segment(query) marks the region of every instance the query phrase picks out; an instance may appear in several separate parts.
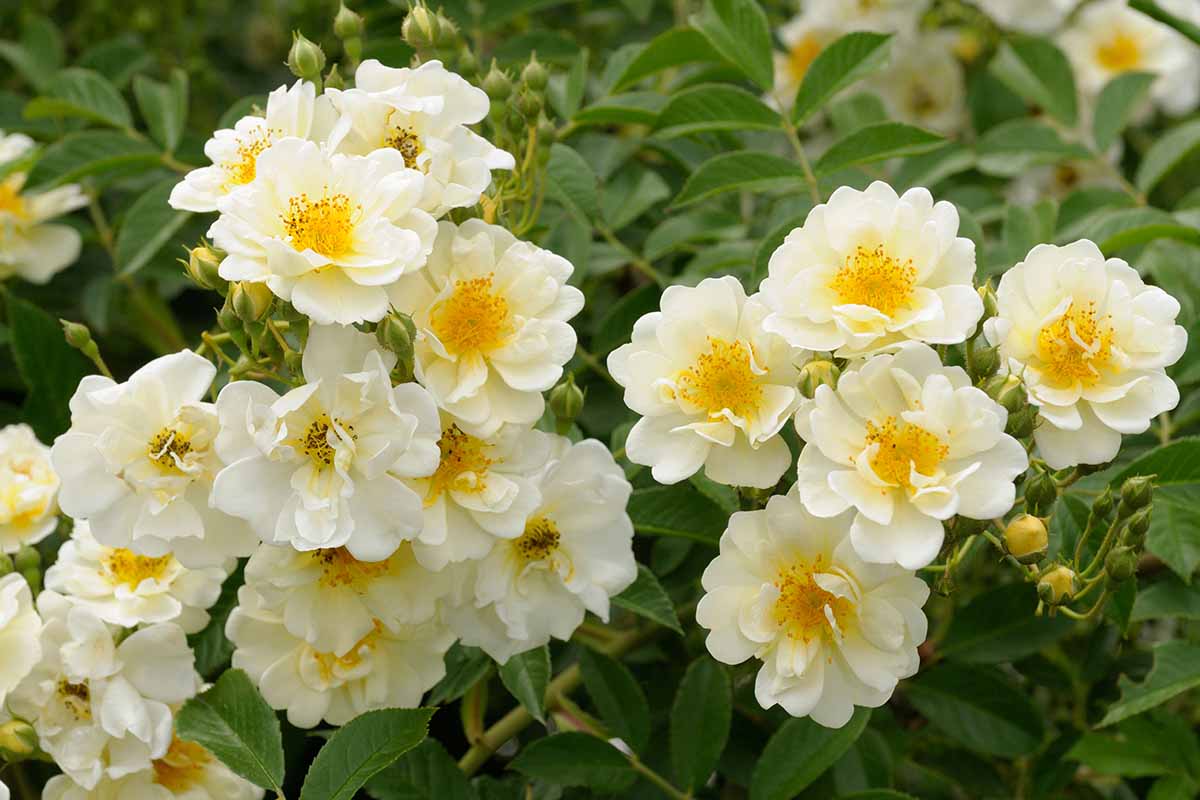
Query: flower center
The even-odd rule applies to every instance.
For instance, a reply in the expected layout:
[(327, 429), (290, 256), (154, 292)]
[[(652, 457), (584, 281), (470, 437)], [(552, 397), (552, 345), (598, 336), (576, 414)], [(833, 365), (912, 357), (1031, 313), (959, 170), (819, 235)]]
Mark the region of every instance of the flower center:
[(1132, 36), (1118, 29), (1111, 37), (1104, 40), (1096, 47), (1095, 54), (1098, 61), (1106, 69), (1112, 72), (1122, 72), (1134, 69), (1141, 63), (1141, 51), (1138, 41)]
[(335, 676), (335, 671), (344, 672), (355, 669), (361, 665), (366, 655), (373, 651), (384, 630), (382, 623), (377, 618), (373, 623), (373, 629), (340, 656), (330, 652), (321, 652), (313, 653), (322, 677), (327, 683), (332, 682)]
[(1085, 386), (1094, 386), (1099, 380), (1101, 370), (1110, 365), (1112, 357), (1113, 332), (1106, 316), (1098, 318), (1094, 301), (1081, 306), (1073, 303), (1062, 316), (1039, 331), (1036, 352), (1045, 365), (1046, 371), (1060, 382), (1070, 384), (1078, 381)]
[(66, 708), (77, 721), (90, 720), (92, 716), (90, 705), (90, 689), (86, 683), (74, 684), (63, 678), (58, 682), (57, 693)]
[(139, 555), (127, 549), (114, 548), (104, 558), (103, 563), (111, 582), (117, 585), (124, 585), (133, 590), (137, 588), (143, 580), (149, 579), (160, 580), (173, 562), (173, 556), (169, 554), (161, 557), (151, 557)]
[(305, 192), (290, 199), (288, 211), (282, 216), (283, 225), (294, 249), (299, 252), (310, 250), (331, 259), (346, 255), (352, 250), (355, 221), (361, 207), (351, 202), (350, 198), (344, 194), (326, 195), (317, 200), (311, 199)]
[(837, 295), (840, 303), (869, 306), (888, 316), (894, 315), (896, 311), (910, 302), (916, 282), (916, 271), (910, 260), (902, 263), (887, 253), (881, 244), (870, 251), (861, 245), (848, 257), (829, 286)]
[[(300, 441), (300, 449), (319, 468), (332, 466), (336, 456), (336, 449), (331, 439), (336, 437), (336, 431), (331, 438), (330, 429), (333, 424), (327, 414), (323, 413), (310, 423)], [(352, 440), (358, 439), (353, 425), (343, 423), (337, 419), (337, 425), (347, 432)]]
[(433, 505), (442, 494), (448, 491), (478, 493), (486, 489), (486, 474), (493, 461), (486, 453), (487, 443), (483, 440), (462, 432), (457, 425), (452, 424), (444, 430), (438, 443), (441, 456), (437, 470), (431, 477), (430, 489), (425, 501), (426, 506)]
[(208, 765), (212, 760), (211, 754), (199, 744), (182, 740), (175, 736), (166, 754), (161, 758), (153, 761), (154, 781), (174, 793), (186, 792), (201, 782)]
[(256, 176), (256, 165), (258, 156), (270, 145), (269, 134), (265, 131), (252, 138), (239, 140), (239, 145), (237, 151), (237, 160), (225, 164), (224, 169), (228, 177), (229, 182), (238, 185), (244, 185), (253, 181)]
[(740, 418), (749, 417), (760, 405), (763, 394), (754, 365), (753, 350), (748, 343), (740, 340), (732, 342), (713, 337), (708, 337), (709, 351), (699, 357), (694, 365), (681, 373), (677, 381), (680, 398), (706, 411), (710, 418), (717, 419), (725, 410)]
[(818, 556), (811, 565), (801, 560), (780, 569), (774, 584), (780, 593), (772, 610), (774, 622), (781, 627), (789, 638), (810, 642), (815, 638), (822, 637), (834, 630), (844, 631), (846, 622), (852, 613), (853, 606), (850, 600), (836, 596), (820, 587), (813, 579), (813, 574), (824, 571), (824, 556)]
[(0, 214), (8, 213), (18, 218), (26, 218), (25, 202), (20, 193), (17, 182), (11, 181), (0, 181)]
[(406, 127), (398, 127), (391, 130), (384, 140), (384, 146), (394, 148), (402, 154), (406, 167), (410, 169), (417, 169), (417, 160), (423, 149), (420, 138), (412, 128)]
[(545, 559), (558, 547), (561, 536), (560, 531), (552, 520), (543, 516), (537, 516), (529, 519), (526, 524), (524, 534), (513, 542), (513, 546), (518, 554), (527, 562), (537, 561)]
[(357, 590), (363, 589), (365, 584), (389, 572), (391, 568), (391, 559), (375, 562), (358, 561), (346, 548), (338, 547), (313, 551), (312, 557), (320, 566), (322, 570), (320, 585), (327, 588), (347, 587)]
[(493, 275), (456, 281), (454, 291), (451, 296), (434, 307), (430, 317), (433, 330), (448, 351), (453, 354), (489, 352), (503, 345), (511, 329), (508, 302), (502, 295), (493, 291)]
[(891, 484), (911, 488), (911, 471), (914, 467), (922, 475), (932, 475), (949, 453), (949, 449), (937, 436), (918, 426), (897, 422), (894, 417), (887, 417), (880, 425), (867, 421), (867, 445), (878, 443), (879, 449), (871, 459), (870, 466), (877, 476)]
[(183, 461), (192, 451), (192, 445), (189, 437), (173, 428), (163, 427), (150, 441), (148, 448), (148, 455), (151, 461), (168, 470), (183, 473)]
[(823, 49), (821, 41), (814, 34), (807, 34), (790, 48), (787, 58), (787, 72), (792, 79), (797, 82), (802, 80), (813, 62)]

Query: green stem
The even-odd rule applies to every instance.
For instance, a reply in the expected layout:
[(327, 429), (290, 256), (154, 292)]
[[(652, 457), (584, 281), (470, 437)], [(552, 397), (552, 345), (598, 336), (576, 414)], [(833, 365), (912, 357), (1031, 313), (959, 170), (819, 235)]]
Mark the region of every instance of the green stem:
[(641, 774), (667, 796), (676, 800), (690, 800), (692, 794), (682, 792), (663, 777), (645, 764), (633, 754), (628, 754), (628, 759), (633, 769)]
[(623, 391), (624, 388), (615, 380), (600, 360), (593, 354), (580, 345), (577, 345), (577, 355), (584, 364), (599, 376), (616, 388)]
[(818, 181), (812, 169), (805, 150), (799, 138), (797, 130), (790, 118), (789, 114), (785, 112), (781, 116), (784, 128), (784, 132), (795, 153), (804, 173), (806, 182), (809, 188), (810, 196), (814, 205), (820, 204), (821, 196)]
[(662, 288), (669, 284), (665, 277), (644, 258), (639, 255), (618, 238), (612, 230), (606, 225), (597, 225), (597, 230), (607, 242), (624, 254), (631, 265)]

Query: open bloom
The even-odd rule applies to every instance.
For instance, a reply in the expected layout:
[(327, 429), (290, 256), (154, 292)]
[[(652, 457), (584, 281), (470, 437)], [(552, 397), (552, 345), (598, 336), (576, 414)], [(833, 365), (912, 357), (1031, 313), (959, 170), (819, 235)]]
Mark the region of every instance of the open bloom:
[(217, 201), (221, 215), (208, 231), (215, 245), (229, 254), (220, 263), (219, 272), (224, 279), (261, 282), (316, 323), (379, 321), (388, 310), (386, 287), (406, 272), (421, 268), (429, 254), (437, 228), (433, 218), (416, 206), (423, 193), (424, 175), (407, 167), (403, 154), (393, 149), (379, 149), (366, 156), (331, 155), (313, 142), (285, 137), (257, 157), (254, 181)]
[(1004, 433), (1007, 411), (971, 382), (963, 368), (943, 366), (933, 348), (915, 343), (906, 345), (896, 353), (873, 356), (858, 369), (842, 376), (836, 390), (821, 385), (812, 400), (796, 414), (796, 427), (806, 443), (798, 462), (797, 493), (810, 514), (829, 518), (855, 508), (849, 538), (860, 557), (872, 563), (894, 563), (913, 570), (931, 563), (941, 548), (944, 534), (942, 522), (957, 514), (976, 519), (992, 519), (1010, 510), (1015, 498), (1014, 478), (1028, 468), (1027, 454), (1019, 441)]
[(249, 555), (256, 543), (247, 526), (209, 507), (211, 483), (221, 464), (212, 446), (219, 424), (213, 405), (202, 401), (216, 372), (212, 364), (189, 350), (154, 359), (120, 384), (96, 374), (84, 377), (70, 401), (71, 428), (55, 441), (50, 455), (61, 480), (59, 503), (68, 516), (89, 521), (92, 535), (108, 547), (127, 548), (141, 555), (160, 557), (172, 553), (189, 567), (222, 564), (228, 557)]
[(627, 456), (635, 463), (651, 466), (655, 481), (668, 484), (683, 480), (704, 466), (709, 478), (725, 484), (766, 488), (774, 486), (790, 464), (792, 454), (778, 433), (799, 403), (797, 361), (802, 355), (780, 337), (766, 330), (763, 323), (768, 310), (754, 297), (748, 299), (738, 279), (730, 276), (705, 279), (696, 287), (671, 286), (662, 294), (661, 311), (644, 315), (634, 326), (632, 340), (609, 355), (608, 367), (616, 381), (625, 387), (624, 403), (642, 417), (631, 430), (626, 443)]
[[(87, 198), (77, 184), (70, 184), (44, 191), (24, 192), (26, 173), (14, 172), (0, 178), (0, 280), (15, 275), (33, 283), (44, 284), (78, 258), (81, 247), (81, 236), (74, 227), (49, 222), (56, 218), (88, 204)], [(5, 134), (0, 130), (0, 165), (24, 156), (33, 146), (33, 141), (22, 134)]]
[(607, 622), (610, 597), (626, 589), (636, 578), (637, 567), (632, 550), (633, 527), (625, 508), (632, 488), (607, 448), (591, 439), (573, 445), (565, 437), (556, 437), (545, 468), (535, 479), (542, 501), (525, 522), (523, 533), (516, 539), (499, 541), (481, 562), (468, 562), (458, 583), (460, 595), (449, 613), (450, 624), (466, 644), (479, 646), (500, 663), (515, 654), (547, 643), (551, 637), (568, 640), (588, 610)]
[(1065, 19), (1069, 12), (1078, 4), (1080, 0), (975, 0), (975, 4), (996, 22), (1000, 26), (1027, 33), (1044, 35), (1055, 31)]
[(1129, 7), (1125, 0), (1102, 0), (1086, 5), (1059, 37), (1059, 43), (1072, 64), (1077, 85), (1085, 97), (1094, 98), (1111, 79), (1130, 71), (1148, 72), (1158, 76), (1151, 88), (1151, 96), (1154, 103), (1170, 114), (1182, 115), (1195, 108), (1200, 97), (1200, 49), (1169, 27)]
[(290, 724), (309, 729), (322, 721), (339, 726), (367, 711), (382, 708), (419, 706), (422, 695), (445, 675), (444, 656), (455, 636), (436, 620), (419, 625), (404, 625), (392, 628), (380, 623), (342, 654), (319, 650), (287, 630), (282, 612), (266, 609), (254, 588), (245, 584), (238, 592), (239, 605), (230, 614), (225, 633), (234, 644), (233, 666), (245, 670), (258, 686), (265, 700), (275, 709), (286, 710)]
[(917, 648), (925, 639), (928, 624), (921, 609), (930, 592), (924, 582), (903, 568), (865, 563), (850, 542), (851, 514), (822, 519), (807, 513), (794, 492), (772, 497), (764, 510), (734, 513), (720, 542), (720, 555), (709, 564), (701, 578), (705, 593), (695, 613), (699, 624), (710, 631), (705, 644), (716, 660), (736, 665), (753, 656), (763, 662), (755, 683), (755, 697), (765, 709), (778, 705), (794, 717), (808, 716), (827, 728), (846, 725), (856, 706), (877, 707), (886, 703), (900, 679), (916, 674), (919, 662)]
[(41, 637), (42, 658), (34, 670), (9, 697), (9, 707), (17, 715), (33, 724), (41, 746), (70, 779), (89, 791), (104, 778), (116, 779), (152, 767), (152, 761), (166, 756), (172, 741), (172, 708), (193, 696), (201, 685), (183, 631), (171, 622), (148, 626), (118, 641), (112, 629), (90, 611), (47, 589), (38, 596), (38, 608), (45, 623)]
[(22, 575), (11, 573), (0, 579), (0, 711), (4, 708), (6, 697), (33, 669), (40, 661), (42, 652), (40, 638), (43, 623), (34, 607), (30, 588)]
[(541, 496), (531, 476), (545, 465), (554, 439), (547, 433), (517, 425), (506, 425), (489, 438), (476, 437), (461, 430), (450, 418), (445, 417), (438, 445), (442, 456), (436, 471), (431, 477), (409, 480), (408, 484), (424, 499), (424, 525), (412, 545), (416, 557), (427, 569), (440, 570), (449, 563), (482, 558), (491, 550), (497, 539), (515, 539), (523, 534), (527, 518), (541, 502)]
[(1033, 432), (1040, 456), (1054, 469), (1080, 464), (1103, 464), (1117, 456), (1121, 435), (1145, 432), (1152, 418), (1177, 406), (1179, 391), (1164, 369), (1179, 360), (1187, 346), (1187, 330), (1174, 323), (1181, 305), (1159, 287), (1147, 286), (1137, 272), (1121, 259), (1106, 259), (1096, 245), (1084, 239), (1066, 246), (1038, 245), (1019, 263), (1002, 276), (997, 292), (998, 315), (985, 323), (985, 336), (998, 347), (1004, 364), (1023, 380), (1030, 402), (1038, 407), (1039, 423)]
[(327, 142), (332, 149), (356, 155), (366, 155), (379, 148), (392, 148), (403, 154), (406, 165), (427, 175), (420, 207), (437, 218), (450, 209), (474, 205), (490, 183), (492, 169), (511, 169), (516, 165), (512, 155), (496, 147), (464, 126), (482, 121), (489, 111), (489, 100), (485, 92), (444, 68), (439, 60), (428, 61), (415, 68), (390, 68), (371, 58), (360, 65), (355, 73), (355, 88), (347, 90), (328, 89), (326, 93), (340, 117)]
[(935, 203), (926, 188), (912, 188), (899, 197), (889, 185), (876, 181), (863, 192), (846, 186), (835, 190), (829, 201), (812, 209), (802, 227), (794, 229), (770, 258), (767, 278), (762, 282), (759, 295), (770, 310), (762, 326), (781, 335), (796, 347), (833, 352), (843, 358), (872, 353), (910, 339), (939, 344), (962, 342), (973, 331), (984, 309), (972, 283), (975, 270), (974, 242), (958, 235), (958, 215), (954, 205), (943, 200)]
[(0, 553), (14, 553), (22, 546), (36, 544), (55, 530), (58, 520), (57, 494), (59, 479), (51, 464), (50, 449), (40, 442), (29, 426), (21, 423), (0, 428)]
[(224, 388), (216, 401), (222, 428), (215, 447), (228, 465), (215, 478), (212, 500), (215, 507), (248, 521), (262, 540), (306, 551), (344, 547), (358, 560), (384, 560), (421, 529), (422, 502), (400, 479), (431, 475), (438, 465), (438, 413), (430, 394), (413, 382), (393, 387), (389, 376), (397, 357), (379, 348), (374, 337), (344, 326), (313, 326), (301, 361), (306, 384), (280, 397), (266, 385), (251, 381), (234, 381)]
[(965, 81), (962, 66), (954, 54), (952, 42), (956, 34), (950, 31), (933, 31), (894, 40), (888, 65), (873, 77), (872, 84), (892, 117), (944, 134), (955, 134), (968, 124)]
[(542, 392), (552, 388), (562, 375), (562, 367), (575, 353), (576, 334), (567, 322), (583, 308), (583, 293), (566, 283), (574, 268), (565, 258), (515, 238), (503, 228), (473, 218), (459, 226), (447, 221), (439, 223), (435, 247), (424, 270), (402, 278), (388, 289), (393, 307), (411, 315), (419, 333), (415, 347), (417, 379), (431, 392), (439, 406), (454, 416), (461, 429), (480, 437), (490, 437), (507, 421), (529, 426), (540, 418), (545, 407)]
[(232, 191), (253, 181), (256, 176), (258, 157), (276, 142), (287, 137), (320, 139), (331, 129), (335, 116), (327, 98), (318, 96), (314, 84), (298, 80), (291, 87), (281, 86), (269, 93), (264, 117), (251, 115), (240, 118), (233, 128), (217, 130), (203, 148), (212, 165), (192, 170), (173, 188), (168, 202), (173, 208), (196, 212), (216, 212), (218, 200)]
[(827, 19), (807, 11), (795, 16), (777, 30), (778, 38), (785, 48), (785, 52), (775, 51), (773, 57), (775, 79), (771, 97), (776, 107), (787, 109), (793, 104), (799, 87), (812, 63), (825, 47), (841, 36), (844, 31)]
[(231, 570), (232, 558), (225, 565), (187, 569), (171, 554), (156, 557), (139, 555), (127, 549), (107, 547), (95, 541), (85, 520), (76, 524), (71, 539), (60, 548), (55, 562), (45, 573), (45, 583), (48, 588), (65, 595), (74, 603), (84, 605), (104, 621), (121, 627), (132, 628), (143, 624), (174, 621), (187, 633), (197, 633), (207, 625), (209, 618), (207, 611), (218, 599), (223, 581)]
[(921, 18), (929, 4), (929, 0), (813, 0), (804, 4), (806, 10), (816, 16), (838, 25), (845, 31), (872, 31), (884, 33), (910, 33), (916, 30)]
[(299, 551), (289, 546), (262, 545), (246, 564), (246, 582), (256, 590), (261, 608), (277, 612), (290, 635), (302, 639), (318, 651), (342, 656), (380, 624), (393, 630), (430, 621), (437, 611), (437, 601), (449, 591), (448, 574), (428, 572), (417, 563), (409, 546), (405, 544), (382, 561), (360, 561), (344, 548)]

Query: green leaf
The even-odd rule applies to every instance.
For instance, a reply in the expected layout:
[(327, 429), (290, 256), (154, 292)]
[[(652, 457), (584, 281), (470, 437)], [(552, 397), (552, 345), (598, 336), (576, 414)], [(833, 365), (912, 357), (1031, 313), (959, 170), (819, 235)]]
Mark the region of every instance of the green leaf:
[(1157, 239), (1174, 239), (1200, 245), (1200, 230), (1177, 219), (1169, 213), (1154, 208), (1137, 207), (1114, 210), (1097, 215), (1086, 230), (1086, 237), (1097, 244), (1106, 255), (1111, 255), (1125, 249), (1142, 245)]
[(46, 187), (73, 182), (87, 176), (105, 173), (146, 169), (160, 163), (160, 155), (149, 143), (137, 140), (120, 133), (104, 131), (85, 131), (70, 134), (48, 146), (30, 173), (27, 182), (28, 187)]
[(630, 340), (633, 327), (637, 320), (646, 314), (656, 311), (659, 307), (660, 291), (655, 284), (648, 284), (621, 296), (605, 313), (591, 341), (591, 349), (597, 356), (602, 357), (620, 345)]
[(800, 166), (792, 160), (764, 152), (741, 151), (721, 154), (702, 163), (690, 176), (672, 203), (676, 207), (687, 205), (734, 190), (762, 191), (771, 189), (802, 186), (804, 179), (804, 173)]
[(1139, 190), (1147, 194), (1190, 155), (1200, 147), (1200, 120), (1193, 120), (1173, 128), (1157, 139), (1143, 157), (1136, 174), (1135, 183)]
[(1113, 481), (1114, 488), (1132, 475), (1155, 475), (1154, 505), (1147, 540), (1147, 550), (1162, 559), (1183, 581), (1190, 583), (1192, 575), (1200, 564), (1200, 438), (1193, 437), (1179, 440), (1153, 450), (1132, 462)]
[(552, 146), (547, 168), (547, 187), (549, 192), (574, 216), (581, 222), (589, 224), (600, 215), (596, 176), (589, 165), (578, 152), (561, 143), (556, 143)]
[(92, 45), (79, 56), (74, 65), (95, 71), (106, 78), (119, 89), (128, 84), (133, 75), (141, 71), (154, 67), (155, 59), (140, 42), (135, 34), (127, 33)]
[(615, 748), (605, 741), (581, 732), (563, 732), (538, 739), (525, 746), (511, 762), (510, 767), (528, 777), (566, 786), (585, 786), (597, 791), (616, 793), (628, 788), (635, 777), (628, 760)]
[(649, 706), (645, 695), (638, 681), (622, 663), (606, 655), (585, 649), (581, 654), (580, 664), (585, 688), (600, 716), (614, 736), (621, 738), (636, 752), (643, 752), (649, 741), (651, 727)]
[(617, 232), (630, 224), (643, 214), (671, 195), (671, 188), (657, 172), (632, 163), (630, 166), (621, 170), (606, 184), (602, 199), (602, 213), (612, 229)]
[(425, 739), (430, 719), (436, 710), (432, 708), (384, 709), (367, 712), (355, 718), (334, 733), (311, 764), (301, 789), (300, 800), (349, 800), (374, 776)]
[(189, 212), (179, 211), (170, 207), (167, 201), (171, 191), (177, 182), (176, 178), (169, 178), (152, 187), (138, 198), (125, 214), (123, 222), (117, 234), (114, 259), (119, 275), (129, 276), (143, 268), (165, 246), (193, 214)]
[(485, 678), (492, 669), (494, 663), (481, 649), (456, 643), (450, 649), (445, 656), (446, 676), (434, 686), (427, 699), (428, 704), (432, 706), (444, 705), (459, 699), (480, 680)]
[(984, 754), (1013, 758), (1030, 753), (1040, 744), (1043, 733), (1043, 719), (1025, 694), (1015, 688), (995, 669), (977, 666), (967, 667), (946, 663), (923, 672), (907, 684), (907, 693), (910, 701), (930, 722), (959, 744)]
[(1110, 706), (1097, 727), (1106, 726), (1144, 712), (1167, 701), (1181, 693), (1200, 686), (1200, 644), (1181, 640), (1169, 640), (1156, 645), (1153, 650), (1154, 660), (1153, 666), (1142, 683), (1136, 684), (1123, 676), (1119, 680), (1121, 698)]
[(220, 594), (215, 604), (208, 609), (209, 621), (203, 630), (188, 636), (188, 643), (195, 656), (195, 668), (205, 680), (210, 680), (229, 663), (234, 647), (224, 634), (225, 625), (231, 611), (237, 604), (237, 594), (244, 581), (244, 564), (239, 564), (233, 573), (223, 582)]
[(369, 780), (366, 787), (367, 794), (377, 800), (476, 800), (477, 794), (468, 781), (466, 776), (437, 740), (428, 737), (418, 745)]
[(646, 44), (615, 80), (612, 90), (619, 91), (641, 80), (664, 70), (690, 63), (703, 62), (720, 62), (723, 58), (701, 33), (691, 28), (676, 28), (664, 32)]
[(630, 499), (628, 511), (638, 533), (645, 535), (672, 536), (695, 540), (716, 546), (726, 526), (728, 515), (716, 504), (687, 484), (634, 490)]
[(283, 751), (279, 723), (274, 713), (261, 696), (245, 672), (237, 669), (225, 671), (212, 687), (188, 701), (176, 715), (175, 728), (180, 738), (200, 743), (234, 772), (258, 786), (280, 793), (284, 775)]
[(655, 261), (687, 244), (727, 239), (744, 240), (746, 228), (737, 216), (717, 209), (697, 209), (668, 217), (647, 236), (643, 246), (643, 254), (649, 261)]
[(1032, 584), (1022, 582), (996, 587), (975, 597), (964, 607), (955, 612), (945, 638), (939, 647), (940, 654), (949, 660), (984, 664), (1017, 661), (1046, 647), (1073, 630), (1074, 624), (1064, 617), (1038, 617), (1034, 615), (1037, 604), (1037, 594)]
[(1149, 619), (1178, 618), (1193, 620), (1200, 620), (1200, 585), (1186, 585), (1177, 576), (1167, 575), (1162, 579), (1140, 590), (1137, 595), (1131, 615), (1131, 621), (1144, 621)]
[(1137, 72), (1127, 72), (1119, 75), (1108, 83), (1101, 92), (1097, 100), (1093, 123), (1093, 141), (1098, 152), (1105, 153), (1117, 139), (1130, 120), (1131, 116), (1142, 103), (1157, 76), (1151, 73)]
[(977, 144), (978, 166), (983, 173), (1003, 177), (1012, 177), (1028, 171), (1032, 167), (1074, 159), (1088, 159), (1093, 156), (1088, 150), (1080, 145), (1064, 141), (1054, 129), (1043, 123), (1028, 119), (1016, 119), (994, 126), (984, 133)]
[(871, 708), (856, 708), (853, 715), (845, 726), (836, 729), (826, 728), (807, 718), (791, 719), (778, 729), (768, 742), (754, 771), (750, 789), (750, 800), (789, 800), (814, 782), (841, 757), (860, 737), (871, 716)]
[(818, 175), (830, 173), (853, 166), (897, 157), (914, 155), (931, 151), (940, 147), (945, 143), (941, 136), (926, 130), (898, 122), (885, 122), (863, 128), (836, 142), (818, 159), (813, 168)]
[(805, 74), (796, 96), (792, 111), (792, 120), (799, 125), (819, 109), (824, 107), (835, 94), (881, 67), (888, 58), (890, 35), (868, 32), (853, 32), (843, 36), (823, 49), (814, 60)]
[(53, 21), (43, 16), (29, 16), (25, 20), (20, 42), (0, 41), (0, 58), (6, 59), (30, 85), (41, 91), (47, 87), (64, 63), (64, 48), (62, 37)]
[(771, 90), (774, 81), (773, 51), (770, 30), (765, 13), (755, 0), (707, 0), (702, 12), (691, 19), (692, 25), (702, 33), (716, 51), (764, 90)]
[(548, 646), (542, 646), (511, 656), (498, 670), (502, 682), (512, 696), (538, 721), (545, 723), (545, 695), (551, 672), (550, 654)]
[(606, 97), (579, 111), (572, 118), (572, 122), (578, 125), (623, 125), (628, 124), (653, 125), (667, 101), (661, 94), (653, 92), (632, 92), (624, 94)]
[(976, 153), (958, 142), (949, 142), (943, 146), (929, 152), (913, 156), (906, 159), (896, 174), (893, 184), (899, 187), (934, 187), (943, 180), (975, 167)]
[(725, 84), (702, 84), (672, 95), (656, 120), (655, 128), (659, 136), (668, 138), (705, 132), (754, 129), (777, 130), (780, 125), (780, 118), (777, 112), (769, 108), (756, 96), (742, 89)]
[(1070, 63), (1060, 49), (1047, 39), (1022, 36), (1001, 44), (989, 67), (992, 74), (1019, 95), (1068, 126), (1074, 125), (1077, 117), (1076, 90)]
[(638, 564), (638, 575), (634, 583), (612, 598), (613, 604), (642, 616), (683, 635), (677, 613), (672, 602), (654, 574), (642, 564)]
[(168, 152), (174, 152), (183, 134), (188, 108), (188, 79), (186, 73), (177, 68), (171, 71), (170, 83), (164, 83), (139, 75), (134, 78), (133, 88), (140, 112), (145, 120), (152, 136)]
[(703, 787), (714, 770), (728, 739), (732, 717), (732, 687), (727, 669), (705, 653), (691, 663), (678, 686), (671, 712), (670, 723), (670, 753), (673, 770), (680, 786), (686, 790)]
[(1087, 731), (1066, 754), (1065, 759), (1079, 761), (1100, 774), (1130, 777), (1138, 777), (1165, 774), (1168, 769), (1155, 742), (1126, 737), (1119, 739), (1111, 736)]
[(30, 101), (23, 114), (30, 119), (53, 117), (77, 117), (118, 128), (127, 129), (132, 125), (131, 113), (120, 93), (107, 79), (92, 71), (80, 68), (71, 68), (60, 71), (47, 86), (45, 94)]

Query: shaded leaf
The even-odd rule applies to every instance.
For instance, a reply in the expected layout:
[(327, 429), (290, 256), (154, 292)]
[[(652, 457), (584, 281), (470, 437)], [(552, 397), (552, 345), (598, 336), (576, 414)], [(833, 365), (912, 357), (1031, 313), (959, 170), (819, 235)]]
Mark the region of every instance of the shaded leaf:
[(846, 34), (823, 49), (813, 61), (806, 72), (798, 90), (792, 110), (793, 121), (799, 125), (819, 109), (824, 107), (834, 95), (882, 66), (888, 58), (890, 35), (861, 31)]
[(704, 654), (691, 663), (679, 684), (671, 711), (670, 728), (670, 754), (674, 773), (681, 787), (687, 791), (703, 786), (715, 768), (729, 735), (732, 713), (732, 692), (729, 674), (723, 666)]
[(148, 264), (151, 260), (172, 238), (193, 214), (189, 212), (179, 211), (170, 207), (166, 201), (178, 180), (169, 178), (152, 187), (137, 199), (125, 214), (123, 222), (117, 234), (114, 255), (115, 264), (120, 275), (125, 276), (132, 275)]
[(1110, 725), (1153, 708), (1183, 692), (1200, 686), (1200, 644), (1181, 640), (1172, 640), (1159, 643), (1154, 648), (1154, 665), (1143, 682), (1136, 684), (1122, 676), (1119, 681), (1122, 696), (1108, 708), (1098, 727)]
[(863, 128), (834, 143), (812, 166), (816, 174), (826, 174), (857, 165), (902, 156), (924, 153), (942, 146), (944, 142), (942, 137), (929, 131), (898, 122), (885, 122)]
[(639, 564), (637, 577), (634, 583), (612, 598), (612, 603), (649, 619), (682, 635), (683, 633), (674, 605), (654, 574), (645, 565)]
[(696, 540), (715, 546), (726, 526), (728, 515), (717, 505), (686, 483), (677, 485), (634, 490), (630, 499), (628, 511), (638, 533), (648, 535), (673, 536)]
[(649, 741), (651, 724), (649, 707), (643, 690), (628, 668), (618, 661), (606, 655), (585, 649), (580, 655), (580, 664), (585, 688), (601, 718), (613, 734), (623, 740), (636, 752), (643, 752)]
[(93, 71), (76, 67), (63, 70), (56, 75), (45, 88), (45, 94), (30, 101), (25, 108), (25, 117), (32, 119), (51, 117), (77, 117), (118, 128), (130, 128), (132, 124), (131, 112), (120, 93), (107, 79)]
[(813, 783), (828, 769), (858, 740), (871, 716), (871, 709), (857, 708), (845, 726), (836, 729), (826, 728), (808, 718), (790, 719), (772, 735), (754, 771), (750, 789), (750, 800), (788, 800)]
[(997, 671), (984, 667), (967, 667), (946, 663), (921, 673), (907, 684), (907, 694), (913, 705), (932, 723), (961, 745), (981, 753), (1012, 758), (1032, 752), (1042, 740), (1043, 720), (1025, 694), (1014, 687)]
[(1047, 39), (1028, 36), (1022, 36), (1002, 43), (989, 68), (993, 75), (1002, 81), (1013, 91), (1068, 126), (1075, 124), (1077, 114), (1076, 101), (1076, 90), (1070, 63), (1060, 49)]
[(551, 672), (550, 654), (548, 646), (542, 646), (512, 656), (498, 669), (501, 681), (515, 699), (537, 720), (545, 723), (545, 695)]
[(802, 186), (804, 179), (804, 173), (800, 166), (792, 160), (764, 152), (743, 151), (721, 154), (703, 163), (691, 174), (672, 204), (676, 208), (713, 197), (726, 192), (737, 190), (761, 191), (769, 189)]
[(349, 800), (374, 776), (426, 738), (430, 718), (436, 710), (431, 708), (383, 709), (364, 713), (337, 730), (316, 756), (309, 769), (300, 793), (300, 800)]
[(723, 84), (704, 84), (686, 89), (671, 96), (654, 124), (658, 135), (666, 138), (703, 132), (750, 129), (777, 130), (781, 124), (778, 113), (768, 107), (756, 96), (739, 88)]
[(604, 740), (579, 732), (563, 732), (538, 739), (525, 746), (512, 761), (510, 767), (526, 776), (568, 786), (585, 786), (600, 792), (618, 792), (628, 787), (634, 780), (634, 774), (627, 759), (615, 748)]
[(727, 61), (739, 69), (761, 88), (768, 90), (772, 87), (774, 78), (773, 53), (770, 31), (765, 13), (755, 0), (706, 0), (703, 11), (691, 19), (692, 24)]

